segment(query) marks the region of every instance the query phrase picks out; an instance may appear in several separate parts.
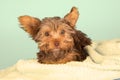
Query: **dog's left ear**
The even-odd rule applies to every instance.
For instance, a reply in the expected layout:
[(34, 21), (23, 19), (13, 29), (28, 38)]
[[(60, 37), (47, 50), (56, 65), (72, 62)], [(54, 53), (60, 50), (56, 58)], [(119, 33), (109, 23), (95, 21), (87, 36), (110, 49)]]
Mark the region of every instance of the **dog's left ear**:
[(29, 34), (33, 39), (35, 37), (39, 29), (39, 28), (41, 21), (37, 18), (26, 15), (22, 16), (21, 15), (18, 19), (20, 23), (22, 26), (23, 30), (25, 30), (28, 34), (29, 32)]
[(72, 7), (71, 11), (63, 18), (69, 23), (70, 26), (74, 27), (78, 19), (79, 15), (79, 13), (76, 7)]

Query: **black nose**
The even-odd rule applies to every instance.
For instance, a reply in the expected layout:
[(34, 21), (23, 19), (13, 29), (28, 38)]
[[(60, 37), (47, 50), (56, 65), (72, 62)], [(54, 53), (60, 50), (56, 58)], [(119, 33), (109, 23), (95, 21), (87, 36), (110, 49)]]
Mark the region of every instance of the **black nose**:
[(59, 46), (59, 42), (57, 41), (53, 44), (57, 47)]

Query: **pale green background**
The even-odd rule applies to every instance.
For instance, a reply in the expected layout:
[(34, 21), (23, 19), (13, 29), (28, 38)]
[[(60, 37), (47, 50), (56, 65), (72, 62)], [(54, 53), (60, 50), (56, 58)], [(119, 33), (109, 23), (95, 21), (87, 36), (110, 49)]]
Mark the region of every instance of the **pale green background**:
[(18, 28), (20, 27), (18, 22), (17, 17), (21, 15), (30, 15), (41, 18), (46, 17), (58, 16), (62, 17), (67, 13), (68, 13), (72, 6), (77, 6), (80, 12), (80, 17), (77, 23), (77, 28), (84, 32), (93, 40), (104, 40), (109, 39), (120, 38), (120, 0), (0, 0), (0, 69), (5, 68), (14, 64), (20, 59), (23, 59), (36, 58), (36, 52), (38, 51), (37, 46), (37, 44), (29, 38), (27, 33), (25, 33), (22, 29)]

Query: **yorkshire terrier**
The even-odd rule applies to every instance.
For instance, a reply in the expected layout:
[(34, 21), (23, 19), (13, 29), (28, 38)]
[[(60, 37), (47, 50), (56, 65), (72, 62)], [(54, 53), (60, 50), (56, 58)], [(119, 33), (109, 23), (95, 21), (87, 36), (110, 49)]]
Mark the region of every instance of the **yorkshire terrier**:
[(69, 13), (63, 18), (57, 17), (47, 17), (41, 20), (37, 18), (25, 15), (18, 18), (20, 23), (23, 27), (22, 27), (26, 32), (30, 34), (30, 35), (33, 39), (34, 40), (38, 43), (38, 47), (40, 50), (37, 54), (37, 56), (38, 62), (48, 64), (57, 64), (64, 63), (72, 61), (81, 61), (85, 60), (88, 55), (84, 49), (85, 46), (91, 44), (91, 39), (88, 38), (85, 34), (80, 31), (75, 29), (75, 25), (78, 19), (79, 15), (79, 13), (76, 7), (73, 7)]

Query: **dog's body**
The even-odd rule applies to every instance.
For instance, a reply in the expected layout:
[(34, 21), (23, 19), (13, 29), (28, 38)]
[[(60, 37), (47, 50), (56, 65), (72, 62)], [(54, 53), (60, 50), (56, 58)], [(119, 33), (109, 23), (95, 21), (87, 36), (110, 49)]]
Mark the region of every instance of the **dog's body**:
[(43, 19), (42, 21), (37, 18), (32, 17), (28, 16), (23, 16), (19, 17), (19, 20), (22, 26), (23, 26), (22, 28), (31, 35), (31, 36), (38, 44), (38, 46), (40, 50), (37, 54), (38, 60), (38, 62), (43, 63), (54, 64), (65, 63), (71, 61), (84, 61), (82, 60), (86, 59), (87, 54), (84, 50), (84, 47), (91, 44), (91, 40), (88, 38), (87, 38), (85, 34), (80, 31), (75, 29), (75, 25), (77, 21), (79, 14), (77, 10), (77, 8), (73, 7), (70, 13), (67, 14), (64, 18), (56, 17), (52, 17)]

